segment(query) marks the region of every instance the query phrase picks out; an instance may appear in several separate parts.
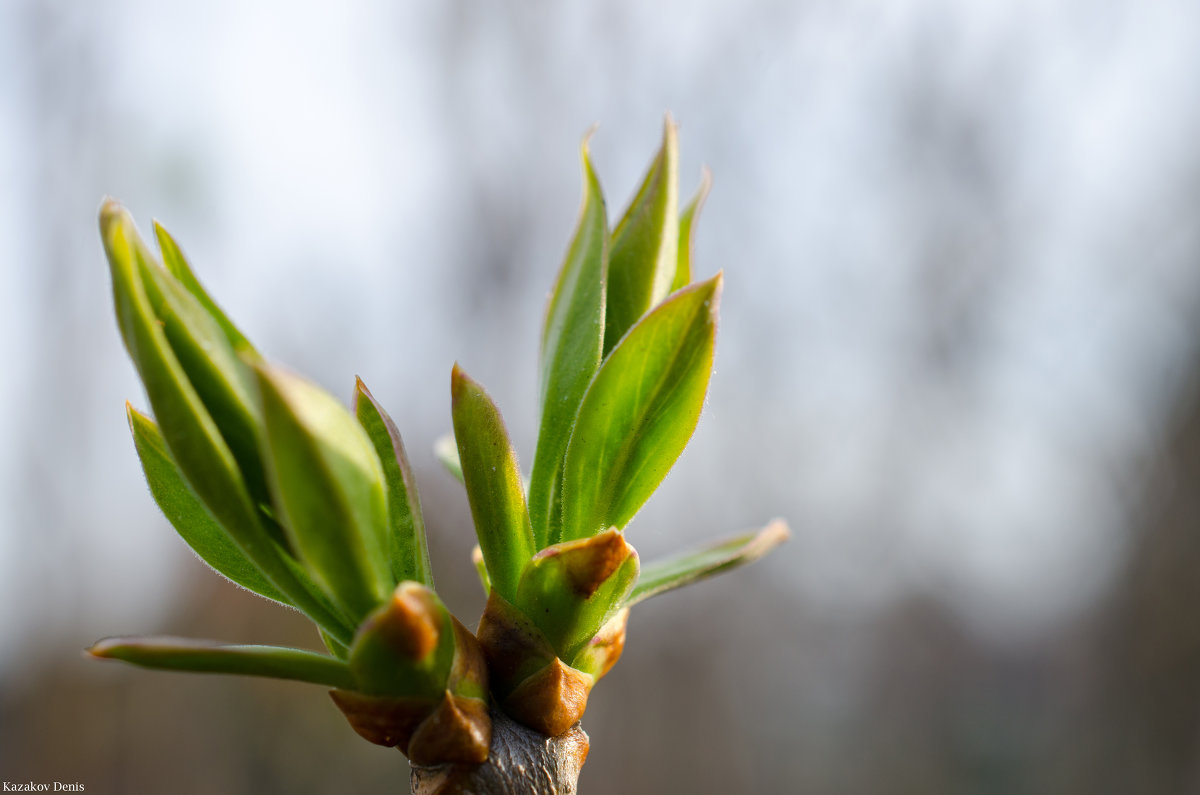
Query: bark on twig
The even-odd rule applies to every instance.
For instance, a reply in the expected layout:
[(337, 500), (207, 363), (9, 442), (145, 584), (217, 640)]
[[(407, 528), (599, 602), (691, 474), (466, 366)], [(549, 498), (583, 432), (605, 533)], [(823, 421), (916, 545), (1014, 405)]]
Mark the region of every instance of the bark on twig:
[(578, 723), (559, 737), (550, 738), (518, 724), (494, 706), (491, 712), (493, 728), (489, 760), (481, 765), (445, 765), (426, 767), (412, 766), (411, 787), (413, 795), (575, 795), (579, 773), (588, 754), (589, 739)]

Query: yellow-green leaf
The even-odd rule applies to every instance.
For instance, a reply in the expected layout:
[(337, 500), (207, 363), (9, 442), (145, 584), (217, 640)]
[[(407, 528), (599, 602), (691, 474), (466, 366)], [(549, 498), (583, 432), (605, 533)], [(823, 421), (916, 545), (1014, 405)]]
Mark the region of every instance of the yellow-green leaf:
[(784, 520), (776, 519), (760, 530), (740, 535), (706, 548), (652, 563), (645, 566), (625, 605), (631, 606), (651, 597), (673, 590), (758, 560), (791, 536)]
[(681, 213), (679, 223), (679, 242), (675, 275), (670, 288), (672, 292), (679, 290), (691, 283), (692, 279), (691, 252), (694, 222), (704, 204), (711, 187), (711, 173), (707, 167), (702, 170), (701, 183), (696, 193)]
[(138, 276), (138, 260), (152, 257), (127, 211), (118, 203), (108, 199), (100, 209), (101, 234), (110, 268), (116, 314), (124, 342), (143, 382), (160, 431), (173, 460), (191, 488), (248, 557), (291, 603), (339, 640), (348, 643), (352, 633), (344, 617), (296, 576), (289, 559), (267, 532), (243, 480), (235, 458), (181, 366), (151, 308), (142, 281)]
[(250, 342), (220, 308), (203, 287), (194, 274), (180, 247), (161, 224), (155, 221), (154, 226), (165, 267), (200, 303), (208, 313), (218, 324), (235, 350), (253, 352), (254, 348)]
[(388, 518), (382, 467), (368, 436), (344, 407), (324, 390), (290, 373), (256, 362), (255, 367), (264, 414), (264, 442), (273, 500), (292, 545), (305, 566), (355, 623), (385, 600), (394, 586), (387, 550)]
[(609, 527), (623, 528), (667, 474), (693, 433), (701, 411), (711, 370), (721, 274), (680, 291), (645, 316), (607, 357), (585, 395), (565, 458), (562, 541), (590, 537)]
[(198, 673), (234, 674), (300, 681), (335, 688), (353, 688), (356, 684), (348, 666), (340, 660), (314, 652), (291, 648), (260, 645), (230, 645), (217, 642), (168, 637), (105, 638), (86, 650), (95, 657), (119, 660), (145, 668)]
[(452, 409), (454, 432), (477, 536), (493, 588), (506, 599), (512, 600), (522, 568), (534, 553), (534, 542), (517, 459), (498, 409), (482, 387), (455, 365), (452, 372)]
[(137, 451), (151, 492), (160, 508), (181, 537), (202, 560), (219, 573), (235, 583), (268, 599), (285, 604), (291, 604), (258, 570), (210, 513), (178, 471), (153, 420), (127, 405), (127, 415)]
[(416, 483), (407, 458), (399, 431), (388, 414), (375, 399), (361, 379), (357, 379), (353, 407), (356, 418), (368, 435), (382, 465), (387, 496), (390, 531), (388, 538), (388, 551), (394, 581), (414, 580), (432, 588), (433, 579), (425, 530)]
[(677, 137), (675, 125), (669, 116), (665, 121), (662, 146), (647, 172), (640, 188), (612, 234), (608, 271), (604, 349), (606, 355), (643, 314), (661, 301), (668, 293), (677, 268), (678, 230), (677, 159)]
[(138, 274), (155, 317), (180, 365), (233, 454), (253, 501), (257, 504), (269, 502), (269, 498), (262, 461), (258, 447), (258, 428), (260, 422), (251, 371), (241, 360), (219, 325), (192, 294), (158, 263), (146, 258), (148, 252), (135, 248)]
[(541, 423), (530, 481), (529, 510), (537, 548), (545, 546), (561, 525), (560, 492), (563, 460), (576, 414), (587, 386), (600, 364), (604, 337), (605, 297), (608, 233), (605, 206), (600, 186), (590, 162), (585, 140), (581, 153), (584, 181), (584, 193), (579, 222), (548, 303), (541, 345)]

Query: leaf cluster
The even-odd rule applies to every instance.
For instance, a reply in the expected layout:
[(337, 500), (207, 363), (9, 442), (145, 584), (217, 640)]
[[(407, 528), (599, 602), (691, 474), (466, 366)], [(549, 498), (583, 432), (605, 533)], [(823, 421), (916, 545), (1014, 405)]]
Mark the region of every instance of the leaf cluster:
[(540, 343), (540, 424), (527, 482), (494, 400), (456, 364), (450, 377), (454, 438), (438, 444), (438, 454), (465, 485), (479, 543), (475, 562), (490, 600), (476, 635), (464, 629), (436, 597), (418, 491), (397, 426), (363, 383), (357, 379), (350, 409), (313, 383), (266, 362), (200, 284), (178, 244), (156, 223), (157, 253), (142, 239), (126, 209), (108, 200), (101, 209), (101, 232), (110, 268), (118, 327), (146, 390), (153, 417), (127, 406), (131, 431), (152, 495), (183, 540), (213, 569), (249, 591), (303, 612), (317, 626), (329, 652), (163, 639), (118, 638), (100, 642), (90, 652), (154, 668), (273, 676), (327, 685), (356, 731), (375, 742), (398, 746), (417, 762), (480, 761), (487, 754), (489, 697), (532, 727), (555, 735), (579, 718), (591, 687), (621, 655), (629, 607), (647, 598), (759, 558), (787, 536), (782, 521), (711, 547), (643, 567), (624, 530), (671, 468), (697, 426), (711, 372), (722, 276), (692, 280), (691, 229), (710, 184), (706, 173), (696, 197), (681, 211), (678, 207), (676, 129), (668, 117), (660, 148), (616, 227), (610, 229), (603, 193), (583, 142), (583, 197), (579, 220), (548, 302)]

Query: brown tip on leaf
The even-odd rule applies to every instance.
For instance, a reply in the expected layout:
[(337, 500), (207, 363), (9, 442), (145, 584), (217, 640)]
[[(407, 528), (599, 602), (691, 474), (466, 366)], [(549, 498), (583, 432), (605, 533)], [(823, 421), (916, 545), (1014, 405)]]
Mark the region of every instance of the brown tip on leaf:
[(400, 584), (394, 592), (384, 611), (377, 614), (370, 620), (377, 627), (380, 634), (397, 652), (413, 660), (422, 660), (437, 648), (442, 618), (440, 606), (427, 588), (417, 583), (407, 581)]
[(465, 386), (466, 376), (464, 372), (456, 361), (453, 365), (451, 375), (451, 398), (452, 408), (460, 402), (461, 393)]
[(106, 659), (113, 658), (112, 651), (123, 643), (122, 639), (118, 638), (106, 638), (96, 642), (96, 643), (82, 651), (86, 654), (96, 658)]
[(544, 559), (556, 557), (563, 567), (573, 591), (584, 598), (591, 597), (610, 576), (632, 555), (637, 554), (633, 547), (626, 542), (622, 533), (616, 527), (592, 537), (547, 548), (535, 556)]
[(361, 377), (355, 374), (355, 386), (351, 401), (352, 413), (358, 414), (360, 403), (363, 398), (373, 405), (376, 402), (372, 394)]
[(586, 159), (589, 148), (590, 142), (597, 131), (599, 126), (599, 122), (592, 124), (586, 131), (583, 136), (581, 143), (581, 152)]
[(478, 764), (487, 760), (491, 741), (492, 727), (486, 703), (482, 699), (458, 697), (446, 691), (442, 700), (414, 731), (409, 742), (406, 753), (413, 764), (428, 765), (453, 763), (466, 764)]
[(354, 731), (369, 742), (386, 747), (396, 747), (406, 753), (412, 736), (421, 723), (434, 709), (435, 704), (428, 699), (373, 697), (350, 691), (340, 690), (330, 690), (330, 697), (346, 717)]
[(521, 683), (504, 702), (504, 709), (516, 719), (528, 726), (550, 737), (561, 735), (579, 721), (586, 709), (589, 692), (595, 681), (594, 677), (568, 666), (556, 657), (550, 664)]
[(781, 518), (776, 518), (760, 531), (754, 541), (754, 546), (761, 550), (761, 555), (792, 537), (786, 521)]
[(123, 214), (128, 214), (123, 205), (117, 200), (106, 195), (102, 200), (101, 206), (99, 212), (100, 225), (102, 230), (106, 230), (112, 225), (118, 222)]

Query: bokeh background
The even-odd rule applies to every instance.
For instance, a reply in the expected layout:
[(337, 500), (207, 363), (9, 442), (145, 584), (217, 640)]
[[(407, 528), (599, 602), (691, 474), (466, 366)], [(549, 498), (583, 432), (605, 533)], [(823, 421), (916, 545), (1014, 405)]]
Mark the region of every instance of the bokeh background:
[(0, 692), (0, 779), (78, 782), (94, 793), (405, 792), (402, 755), (360, 742), (319, 689), (295, 684), (152, 673), (84, 660), (79, 651), (103, 635), (147, 632), (316, 646), (309, 625), (225, 584), (188, 553), (149, 499), (124, 422), (123, 401), (147, 405), (117, 336), (95, 218), (103, 194), (121, 197), (146, 229), (155, 216), (171, 229), (212, 291), (264, 352), (346, 397), (361, 374), (406, 434), (431, 530), (437, 580), (454, 612), (472, 625), (483, 603), (467, 557), (473, 540), (465, 497), (428, 451), (449, 426), (448, 371), (459, 360), (499, 401), (525, 463), (533, 458), (537, 335), (544, 299), (572, 229), (579, 201), (578, 140), (596, 122), (592, 151), (614, 215), (624, 206), (657, 146), (664, 110), (681, 122), (681, 193), (689, 196), (705, 163), (715, 175), (694, 248), (698, 273), (726, 272), (717, 364), (701, 426), (673, 473), (628, 531), (646, 559), (786, 516), (795, 538), (756, 567), (651, 602), (634, 612), (625, 659), (597, 688), (584, 725), (592, 739), (585, 793), (1167, 793), (1200, 791), (1200, 75), (1200, 7), (1179, 1), (983, 0), (499, 3), (0, 0)]

